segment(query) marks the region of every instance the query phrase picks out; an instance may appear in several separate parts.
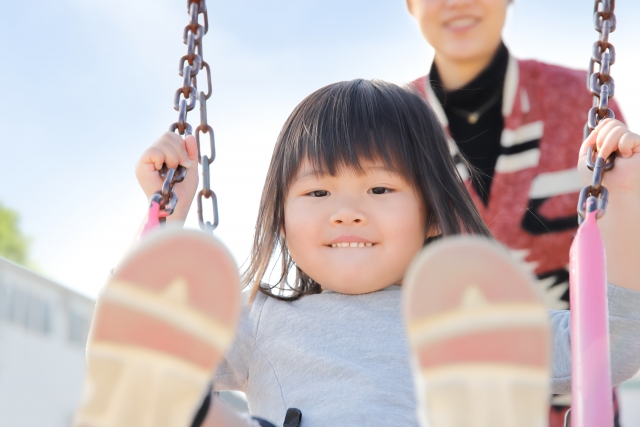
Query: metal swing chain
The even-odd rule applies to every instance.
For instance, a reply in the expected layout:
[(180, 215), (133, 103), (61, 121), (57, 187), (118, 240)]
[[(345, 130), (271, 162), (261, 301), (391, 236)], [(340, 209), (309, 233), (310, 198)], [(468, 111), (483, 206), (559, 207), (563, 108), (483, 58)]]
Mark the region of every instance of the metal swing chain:
[[(194, 109), (198, 102), (200, 110), (200, 122), (195, 131), (198, 153), (198, 162), (202, 167), (203, 183), (202, 188), (197, 195), (198, 215), (199, 225), (202, 230), (211, 232), (217, 227), (219, 220), (216, 194), (210, 187), (210, 165), (215, 159), (215, 142), (213, 129), (208, 123), (207, 118), (206, 101), (212, 96), (212, 86), (210, 66), (204, 60), (202, 40), (204, 36), (208, 31), (208, 15), (205, 0), (187, 0), (187, 8), (189, 15), (189, 24), (184, 28), (183, 37), (183, 43), (187, 45), (187, 54), (180, 58), (178, 72), (183, 79), (183, 85), (176, 90), (174, 97), (174, 109), (179, 112), (178, 121), (172, 124), (168, 130), (184, 136), (193, 134), (191, 125), (187, 121), (187, 114)], [(173, 186), (183, 180), (186, 174), (186, 169), (180, 165), (177, 169), (169, 169), (165, 164), (159, 172), (161, 177), (165, 179), (162, 191), (157, 192), (154, 197), (162, 199), (160, 204), (165, 216), (172, 214), (177, 203), (177, 197), (173, 191)], [(203, 198), (211, 200), (213, 211), (213, 217), (211, 221), (205, 221), (203, 213)], [(205, 70), (206, 77), (207, 93), (198, 90), (197, 83), (197, 77), (200, 70)], [(209, 154), (203, 154), (200, 143), (201, 134), (209, 135)], [(202, 14), (204, 26), (198, 22)]]
[[(609, 99), (615, 95), (615, 83), (613, 78), (610, 74), (610, 66), (615, 63), (616, 54), (614, 46), (609, 41), (609, 35), (616, 30), (616, 18), (614, 12), (615, 0), (595, 0), (593, 17), (595, 30), (600, 33), (599, 40), (594, 43), (587, 76), (587, 88), (594, 96), (593, 107), (589, 110), (587, 123), (585, 127), (584, 140), (593, 131), (599, 122), (607, 118), (615, 118), (615, 114), (609, 107)], [(587, 212), (599, 211), (597, 218), (602, 217), (606, 211), (608, 200), (608, 190), (602, 185), (603, 173), (614, 168), (615, 152), (606, 159), (598, 157), (593, 145), (588, 151), (586, 162), (589, 169), (594, 171), (592, 184), (584, 188), (580, 193), (578, 205), (579, 225), (584, 221)], [(598, 71), (595, 70), (595, 64), (599, 65)]]

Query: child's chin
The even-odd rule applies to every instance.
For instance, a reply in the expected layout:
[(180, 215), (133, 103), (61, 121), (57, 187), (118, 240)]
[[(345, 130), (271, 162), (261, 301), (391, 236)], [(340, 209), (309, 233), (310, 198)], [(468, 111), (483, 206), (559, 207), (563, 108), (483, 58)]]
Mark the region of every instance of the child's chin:
[(387, 287), (389, 285), (378, 284), (380, 285), (369, 282), (367, 283), (360, 283), (351, 281), (350, 283), (347, 281), (340, 281), (340, 283), (330, 283), (328, 286), (322, 285), (323, 290), (331, 290), (340, 293), (350, 295), (357, 295), (370, 293), (378, 291)]

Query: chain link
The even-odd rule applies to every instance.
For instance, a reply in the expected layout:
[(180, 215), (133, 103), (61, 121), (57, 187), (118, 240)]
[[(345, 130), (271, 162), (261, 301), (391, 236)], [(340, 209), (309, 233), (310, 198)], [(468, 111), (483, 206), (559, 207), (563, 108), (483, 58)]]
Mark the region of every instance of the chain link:
[[(189, 22), (183, 32), (183, 42), (187, 47), (187, 54), (180, 58), (178, 73), (183, 79), (182, 86), (175, 91), (174, 98), (174, 108), (178, 113), (178, 120), (170, 126), (169, 130), (184, 136), (193, 134), (192, 126), (187, 122), (187, 116), (199, 103), (200, 113), (200, 122), (195, 131), (198, 153), (198, 161), (202, 168), (203, 184), (202, 189), (197, 193), (198, 219), (200, 226), (203, 230), (211, 232), (217, 227), (219, 220), (216, 193), (210, 188), (210, 165), (215, 159), (215, 142), (213, 128), (208, 124), (207, 117), (206, 101), (212, 96), (212, 87), (210, 66), (204, 59), (202, 42), (204, 36), (208, 31), (208, 15), (205, 0), (187, 0), (187, 8), (189, 16)], [(152, 196), (160, 205), (163, 218), (172, 214), (177, 203), (177, 197), (173, 191), (173, 186), (183, 180), (186, 174), (186, 169), (181, 166), (176, 169), (169, 169), (165, 164), (159, 174), (165, 179), (162, 190)], [(211, 221), (205, 221), (203, 210), (203, 198), (211, 200), (213, 215)], [(201, 70), (205, 70), (207, 92), (198, 91), (197, 83), (197, 76)], [(209, 154), (203, 154), (200, 142), (202, 134), (209, 136)], [(203, 25), (199, 23), (201, 15), (203, 19)]]
[[(614, 12), (615, 0), (595, 0), (593, 18), (595, 30), (600, 33), (599, 40), (594, 43), (587, 76), (587, 88), (594, 96), (593, 106), (588, 113), (588, 119), (585, 127), (584, 138), (586, 139), (595, 128), (599, 122), (607, 118), (615, 118), (615, 114), (609, 107), (609, 100), (615, 95), (615, 83), (613, 78), (610, 74), (610, 68), (615, 62), (616, 55), (614, 46), (609, 42), (609, 36), (616, 28), (616, 18)], [(579, 224), (584, 220), (587, 212), (598, 211), (597, 218), (601, 217), (605, 214), (608, 201), (608, 191), (602, 184), (603, 174), (614, 167), (615, 152), (606, 159), (598, 157), (593, 145), (589, 149), (586, 160), (588, 168), (594, 172), (591, 186), (584, 187), (580, 194), (577, 211), (579, 216), (578, 220)], [(599, 67), (596, 71), (596, 63)]]

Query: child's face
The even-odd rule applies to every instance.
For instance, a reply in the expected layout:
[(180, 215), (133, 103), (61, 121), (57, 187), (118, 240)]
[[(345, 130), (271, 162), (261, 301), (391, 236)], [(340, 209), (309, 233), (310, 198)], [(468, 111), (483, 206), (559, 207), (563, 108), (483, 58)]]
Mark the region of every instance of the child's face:
[(441, 55), (457, 61), (476, 60), (485, 56), (492, 56), (501, 41), (501, 32), (505, 21), (507, 8), (511, 0), (406, 0), (410, 12), (418, 22), (425, 39), (436, 50), (436, 56)]
[(422, 201), (412, 186), (399, 175), (391, 172), (380, 163), (365, 164), (364, 174), (358, 175), (349, 170), (340, 171), (336, 176), (324, 175), (315, 175), (309, 161), (304, 161), (287, 194), (285, 205), (285, 236), (289, 251), (293, 259), (302, 270), (324, 288), (347, 294), (357, 294), (373, 292), (394, 284), (399, 284), (410, 262), (423, 246), (427, 234), (425, 227), (426, 217)]

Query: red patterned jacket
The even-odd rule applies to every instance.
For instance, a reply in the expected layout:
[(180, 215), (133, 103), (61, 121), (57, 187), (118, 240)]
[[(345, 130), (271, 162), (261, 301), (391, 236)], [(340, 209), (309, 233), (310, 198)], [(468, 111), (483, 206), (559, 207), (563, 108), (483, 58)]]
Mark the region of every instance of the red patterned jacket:
[[(469, 171), (458, 161), (458, 167), (483, 218), (497, 239), (513, 250), (529, 264), (539, 280), (548, 309), (567, 309), (569, 249), (577, 227), (576, 212), (578, 193), (584, 186), (578, 174), (576, 166), (588, 110), (592, 105), (592, 95), (586, 90), (586, 72), (574, 70), (530, 60), (520, 60), (510, 57), (505, 78), (502, 109), (505, 124), (501, 137), (501, 151), (496, 164), (494, 177), (488, 203), (486, 207), (469, 184)], [(443, 109), (427, 81), (427, 75), (412, 83), (425, 96), (448, 133), (448, 122)], [(617, 118), (622, 120), (621, 112), (615, 102), (609, 102)], [(452, 154), (459, 157), (456, 144), (451, 141)]]

